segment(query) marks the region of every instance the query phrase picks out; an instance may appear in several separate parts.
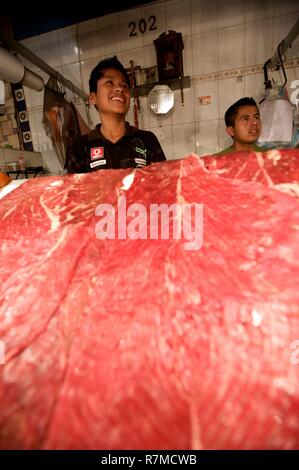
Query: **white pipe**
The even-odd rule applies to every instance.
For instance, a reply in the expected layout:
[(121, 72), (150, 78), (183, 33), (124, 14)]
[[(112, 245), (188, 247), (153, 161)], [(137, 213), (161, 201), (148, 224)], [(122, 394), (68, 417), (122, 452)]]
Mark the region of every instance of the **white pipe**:
[(21, 61), (15, 56), (11, 54), (4, 48), (0, 47), (0, 79), (5, 80), (12, 83), (19, 83), (37, 91), (42, 91), (44, 88), (44, 82), (43, 78), (33, 72), (25, 67)]
[(60, 83), (76, 94), (83, 99), (85, 103), (89, 103), (89, 98), (87, 94), (83, 91), (74, 85), (71, 81), (67, 79), (37, 56), (31, 50), (27, 48), (22, 44), (12, 38), (5, 35), (0, 28), (0, 37), (5, 45), (19, 54), (35, 65), (40, 69), (45, 72), (49, 75), (54, 78)]
[(0, 47), (0, 79), (8, 81), (14, 83), (18, 83), (23, 79), (24, 75), (24, 66), (20, 60), (16, 57), (9, 53), (7, 50)]
[(44, 82), (43, 78), (38, 75), (25, 67), (24, 69), (25, 71), (24, 76), (21, 82), (22, 84), (23, 85), (40, 92), (44, 89)]

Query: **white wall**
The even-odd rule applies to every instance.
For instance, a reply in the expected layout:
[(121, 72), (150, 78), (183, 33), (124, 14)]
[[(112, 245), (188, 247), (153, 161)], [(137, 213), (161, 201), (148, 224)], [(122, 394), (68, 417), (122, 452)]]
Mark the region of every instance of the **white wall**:
[[(148, 110), (147, 97), (141, 98), (141, 121), (142, 127), (153, 131), (158, 137), (168, 159), (183, 157), (191, 152), (201, 155), (217, 151), (230, 143), (230, 139), (226, 136), (223, 117), (228, 106), (243, 96), (252, 96), (259, 100), (264, 90), (262, 66), (273, 54), (279, 43), (286, 35), (299, 17), (299, 2), (295, 0), (226, 0), (161, 0), (150, 5), (100, 17), (69, 27), (24, 40), (23, 44), (60, 72), (88, 94), (89, 72), (101, 59), (116, 54), (125, 67), (130, 67), (130, 60), (134, 60), (134, 64), (143, 67), (157, 65), (156, 54), (153, 40), (169, 28), (182, 33), (185, 47), (183, 52), (184, 74), (191, 76), (191, 89), (184, 89), (184, 107), (181, 103), (180, 91), (175, 91), (175, 108), (165, 116), (156, 117)], [(40, 151), (46, 166), (52, 171), (59, 171), (59, 164), (41, 124), (43, 94), (25, 88), (35, 150)], [(287, 52), (288, 65), (286, 69), (289, 87), (292, 80), (299, 79), (299, 36)], [(146, 19), (155, 14), (157, 29), (130, 37), (129, 22)], [(279, 71), (271, 74), (280, 83), (284, 83)], [(210, 104), (200, 104), (202, 96), (210, 96)], [(98, 122), (96, 113), (92, 110), (94, 125)], [(132, 108), (127, 119), (133, 124)], [(27, 64), (30, 69), (38, 70), (31, 64)], [(85, 113), (84, 107), (80, 106), (83, 117)], [(47, 77), (43, 72), (39, 72), (42, 76)], [(68, 92), (69, 99), (74, 97)]]

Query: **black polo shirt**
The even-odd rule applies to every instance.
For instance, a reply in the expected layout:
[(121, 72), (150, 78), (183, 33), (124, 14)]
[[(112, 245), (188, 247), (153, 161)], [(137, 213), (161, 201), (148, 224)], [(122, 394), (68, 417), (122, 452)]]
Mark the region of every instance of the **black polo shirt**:
[(94, 130), (88, 134), (78, 137), (68, 151), (67, 156), (67, 161), (65, 167), (68, 173), (84, 173), (101, 169), (140, 168), (152, 163), (166, 160), (164, 153), (157, 138), (152, 132), (137, 129), (126, 122), (126, 134), (114, 144), (104, 137), (101, 132), (101, 126), (99, 123)]

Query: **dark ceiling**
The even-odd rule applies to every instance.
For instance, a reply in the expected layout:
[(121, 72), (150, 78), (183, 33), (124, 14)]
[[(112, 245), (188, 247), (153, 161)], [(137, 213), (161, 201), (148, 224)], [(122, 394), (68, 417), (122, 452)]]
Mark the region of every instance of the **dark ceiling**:
[(155, 2), (153, 0), (92, 0), (87, 0), (85, 3), (84, 0), (75, 0), (71, 3), (67, 3), (63, 0), (44, 0), (34, 1), (28, 0), (16, 5), (15, 3), (13, 11), (0, 11), (10, 17), (11, 22), (15, 39), (19, 40), (23, 39), (64, 27), (104, 15)]

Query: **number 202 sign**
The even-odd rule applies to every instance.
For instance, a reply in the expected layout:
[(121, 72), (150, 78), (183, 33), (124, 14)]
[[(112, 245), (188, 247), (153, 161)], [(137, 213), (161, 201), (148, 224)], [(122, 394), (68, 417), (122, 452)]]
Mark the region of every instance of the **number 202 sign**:
[(145, 31), (153, 31), (157, 29), (156, 22), (156, 17), (153, 15), (149, 16), (149, 17), (147, 21), (143, 18), (138, 21), (140, 22), (131, 21), (128, 26), (130, 29), (129, 37), (134, 37), (138, 35), (139, 34), (143, 34), (147, 32)]

